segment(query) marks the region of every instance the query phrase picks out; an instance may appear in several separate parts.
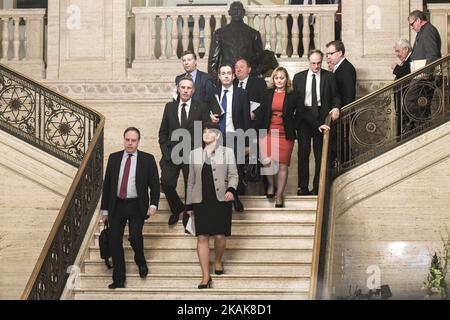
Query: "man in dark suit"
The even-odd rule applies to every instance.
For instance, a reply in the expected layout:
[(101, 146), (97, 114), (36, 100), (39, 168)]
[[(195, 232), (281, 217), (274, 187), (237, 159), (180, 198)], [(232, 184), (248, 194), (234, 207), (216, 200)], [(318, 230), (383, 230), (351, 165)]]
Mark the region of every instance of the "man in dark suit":
[[(109, 289), (123, 288), (125, 284), (126, 273), (123, 243), (124, 228), (128, 220), (129, 232), (129, 240), (135, 254), (134, 259), (139, 269), (140, 278), (146, 278), (148, 270), (144, 253), (143, 237), (142, 233), (144, 221), (155, 214), (158, 206), (160, 194), (159, 177), (155, 159), (152, 155), (138, 150), (140, 138), (140, 133), (137, 128), (131, 127), (124, 131), (124, 151), (113, 153), (109, 156), (105, 175), (101, 205), (103, 223), (109, 222), (110, 228), (110, 249), (113, 262), (113, 283), (109, 284)], [(147, 191), (150, 187), (150, 199)]]
[[(184, 212), (185, 207), (176, 190), (180, 169), (183, 173), (185, 191), (189, 172), (189, 165), (185, 159), (189, 157), (190, 150), (183, 151), (183, 154), (176, 154), (172, 155), (172, 150), (180, 141), (172, 141), (172, 134), (175, 130), (182, 129), (187, 130), (187, 136), (182, 135), (181, 139), (190, 139), (190, 144), (191, 150), (196, 146), (201, 146), (201, 136), (195, 145), (194, 132), (194, 125), (196, 121), (200, 122), (199, 129), (201, 133), (202, 124), (210, 120), (208, 106), (201, 102), (192, 99), (195, 89), (194, 83), (192, 77), (183, 77), (178, 84), (178, 92), (180, 97), (180, 101), (173, 101), (166, 104), (163, 115), (159, 131), (159, 141), (162, 157), (160, 161), (161, 175), (161, 185), (170, 207), (172, 214), (169, 218), (168, 224), (173, 225), (177, 223), (180, 214)], [(188, 215), (183, 215), (183, 225), (187, 224)], [(176, 160), (174, 157), (180, 157)]]
[(296, 74), (293, 79), (293, 85), (299, 100), (296, 118), (298, 125), (298, 137), (299, 141), (298, 156), (298, 195), (310, 195), (309, 187), (309, 157), (311, 150), (311, 140), (312, 138), (315, 161), (315, 173), (313, 185), (313, 194), (317, 195), (318, 191), (322, 145), (323, 138), (322, 131), (330, 128), (323, 124), (329, 113), (335, 121), (339, 116), (339, 109), (341, 105), (337, 90), (335, 78), (332, 73), (321, 68), (323, 57), (323, 53), (319, 50), (313, 50), (308, 53), (309, 69)]
[[(233, 64), (222, 64), (219, 69), (219, 75), (220, 86), (218, 86), (216, 93), (216, 97), (225, 113), (221, 115), (215, 114), (216, 118), (220, 116), (219, 126), (224, 136), (225, 143), (228, 147), (233, 148), (236, 158), (239, 177), (239, 183), (234, 202), (236, 212), (243, 212), (244, 208), (238, 196), (244, 192), (244, 187), (242, 180), (244, 174), (245, 156), (248, 152), (248, 142), (245, 137), (240, 135), (240, 130), (247, 131), (250, 127), (250, 105), (247, 94), (245, 90), (233, 85), (234, 78), (235, 78)], [(245, 145), (241, 149), (241, 144), (236, 142), (243, 141), (245, 138)]]
[(400, 63), (394, 63), (390, 66), (395, 76), (395, 81), (409, 74), (410, 72), (410, 66), (412, 49), (410, 44), (408, 40), (404, 39), (400, 39), (394, 46), (395, 54), (400, 61)]
[[(337, 40), (326, 43), (326, 50), (327, 62), (335, 76), (338, 92), (342, 106), (349, 104), (356, 100), (356, 71), (354, 67), (345, 56), (345, 47), (342, 41)], [(340, 150), (341, 154), (340, 158), (349, 159), (350, 153), (350, 148), (345, 147), (349, 142), (351, 117), (347, 117), (347, 121), (341, 121), (339, 125), (337, 123), (333, 123), (334, 130), (331, 132), (330, 143), (330, 156), (331, 162), (335, 161), (337, 158), (338, 147)], [(338, 136), (341, 142), (340, 148), (338, 145)]]
[(441, 58), (441, 39), (438, 31), (428, 20), (426, 15), (422, 11), (416, 10), (409, 14), (408, 21), (411, 28), (417, 33), (411, 56), (411, 61), (425, 59), (427, 64), (429, 64), (437, 59)]
[[(408, 40), (404, 39), (400, 39), (394, 46), (395, 53), (400, 62), (399, 64), (395, 63), (392, 64), (391, 67), (395, 76), (395, 80), (397, 80), (409, 74), (410, 74), (410, 68), (412, 48)], [(403, 131), (403, 127), (405, 123), (404, 119), (406, 119), (403, 111), (402, 104), (402, 98), (404, 93), (404, 89), (408, 87), (406, 85), (398, 86), (394, 87), (395, 95), (395, 105), (397, 125), (397, 135), (400, 140)]]
[(235, 78), (233, 82), (234, 85), (245, 90), (247, 92), (248, 98), (250, 102), (261, 103), (263, 98), (264, 93), (267, 87), (265, 80), (263, 78), (251, 75), (252, 69), (250, 63), (244, 58), (238, 58), (234, 66), (235, 68)]
[[(266, 81), (261, 77), (251, 75), (252, 71), (250, 63), (244, 58), (238, 58), (234, 66), (235, 68), (235, 74), (234, 85), (245, 90), (247, 94), (250, 104), (250, 111), (254, 111), (261, 103), (263, 99), (264, 94), (267, 87)], [(253, 192), (257, 193), (258, 185), (254, 183), (252, 183), (247, 186), (248, 193)], [(267, 190), (268, 183), (265, 175), (262, 178), (264, 186), (264, 190)], [(250, 128), (257, 129), (256, 120), (251, 120)], [(258, 154), (257, 150), (248, 156), (256, 159), (258, 158)], [(255, 143), (258, 146), (257, 140)], [(250, 163), (254, 163), (253, 161)]]
[[(411, 28), (417, 33), (411, 56), (412, 63), (418, 60), (425, 60), (427, 65), (440, 58), (441, 58), (441, 39), (438, 31), (428, 20), (425, 14), (422, 11), (416, 10), (409, 14), (408, 21)], [(406, 103), (406, 107), (412, 116), (409, 122), (411, 130), (422, 124), (425, 121), (429, 120), (431, 115), (431, 105), (434, 93), (434, 87), (432, 71), (421, 74), (420, 78), (411, 81), (410, 86), (405, 98)], [(413, 72), (416, 70), (410, 70)]]
[[(193, 51), (187, 50), (183, 52), (182, 61), (185, 72), (175, 77), (175, 84), (177, 88), (181, 79), (185, 77), (192, 77), (194, 82), (195, 90), (192, 99), (197, 100), (195, 101), (203, 102), (209, 105), (213, 96), (215, 92), (215, 88), (214, 81), (210, 75), (197, 69), (197, 56)], [(176, 100), (180, 101), (179, 100), (179, 95), (177, 94)]]
[(327, 62), (333, 65), (333, 72), (335, 76), (337, 86), (339, 95), (341, 100), (341, 105), (344, 106), (356, 100), (356, 71), (353, 65), (348, 60), (345, 56), (345, 47), (342, 41), (338, 40), (329, 42), (326, 46)]

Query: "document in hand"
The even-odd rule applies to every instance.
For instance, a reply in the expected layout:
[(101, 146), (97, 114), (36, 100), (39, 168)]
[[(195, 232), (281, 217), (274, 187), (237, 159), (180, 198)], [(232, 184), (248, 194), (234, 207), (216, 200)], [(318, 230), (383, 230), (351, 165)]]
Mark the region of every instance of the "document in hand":
[(425, 67), (426, 63), (426, 59), (421, 59), (419, 60), (413, 60), (411, 63), (410, 67), (411, 73), (412, 73), (416, 71), (421, 68)]
[(252, 112), (256, 110), (260, 105), (260, 103), (254, 101), (250, 101), (250, 111)]
[(187, 231), (191, 234), (195, 236), (196, 235), (195, 226), (195, 221), (194, 214), (192, 214), (189, 218), (186, 227), (186, 231)]
[(215, 99), (213, 99), (212, 103), (210, 107), (211, 107), (211, 112), (216, 115), (221, 116), (225, 113), (223, 109), (219, 100), (219, 98), (217, 94), (215, 95)]

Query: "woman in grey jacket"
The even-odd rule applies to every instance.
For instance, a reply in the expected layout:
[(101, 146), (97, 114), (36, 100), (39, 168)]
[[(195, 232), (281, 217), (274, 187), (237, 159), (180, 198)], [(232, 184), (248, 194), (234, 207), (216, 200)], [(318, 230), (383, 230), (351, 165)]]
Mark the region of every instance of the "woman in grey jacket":
[(203, 147), (191, 151), (190, 158), (189, 176), (187, 186), (186, 210), (190, 216), (194, 215), (196, 236), (198, 237), (197, 249), (203, 277), (198, 289), (203, 289), (211, 287), (211, 279), (209, 271), (209, 236), (214, 236), (215, 258), (215, 274), (219, 275), (223, 273), (222, 257), (226, 246), (226, 236), (231, 236), (232, 204), (238, 183), (238, 174), (233, 150), (217, 143), (221, 135), (219, 125), (207, 122), (203, 127)]

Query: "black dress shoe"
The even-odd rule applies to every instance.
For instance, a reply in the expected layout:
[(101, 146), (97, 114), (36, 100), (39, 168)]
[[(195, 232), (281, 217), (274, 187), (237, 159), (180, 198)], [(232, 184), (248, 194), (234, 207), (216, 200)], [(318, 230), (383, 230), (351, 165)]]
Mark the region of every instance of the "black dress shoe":
[(303, 188), (299, 188), (297, 192), (297, 195), (302, 196), (311, 195), (311, 192), (307, 189)]
[(239, 212), (243, 212), (244, 211), (244, 207), (240, 200), (238, 199), (240, 198), (235, 198), (234, 203), (234, 205), (235, 211)]
[(312, 189), (314, 190), (310, 193), (313, 195), (318, 195), (318, 189)]
[(120, 282), (114, 282), (108, 285), (109, 290), (110, 289), (123, 288), (125, 288), (124, 282), (118, 283)]
[(179, 219), (179, 214), (173, 214), (169, 217), (168, 224), (169, 225), (173, 225), (177, 223)]
[(141, 278), (146, 278), (148, 273), (148, 269), (146, 265), (142, 266), (137, 267), (139, 268), (139, 274)]
[(202, 289), (211, 288), (212, 279), (210, 276), (209, 279), (207, 283), (206, 284), (202, 284), (198, 285), (198, 289)]

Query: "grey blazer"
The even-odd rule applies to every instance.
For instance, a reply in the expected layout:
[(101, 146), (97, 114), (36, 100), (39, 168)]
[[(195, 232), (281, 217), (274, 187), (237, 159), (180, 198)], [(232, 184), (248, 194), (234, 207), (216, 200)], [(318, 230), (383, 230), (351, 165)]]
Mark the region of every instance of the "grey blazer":
[[(233, 150), (231, 148), (225, 147), (219, 145), (211, 156), (211, 166), (212, 166), (215, 190), (218, 201), (222, 202), (225, 201), (225, 195), (227, 191), (235, 192), (238, 184), (238, 174)], [(186, 205), (189, 205), (202, 202), (202, 170), (206, 157), (206, 152), (201, 147), (191, 151), (190, 155), (189, 174), (187, 185)]]
[(417, 60), (426, 59), (426, 63), (427, 65), (436, 60), (441, 58), (441, 39), (438, 30), (428, 21), (422, 28), (418, 34), (416, 35), (416, 39), (413, 47), (411, 56), (411, 60)]

